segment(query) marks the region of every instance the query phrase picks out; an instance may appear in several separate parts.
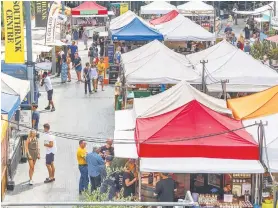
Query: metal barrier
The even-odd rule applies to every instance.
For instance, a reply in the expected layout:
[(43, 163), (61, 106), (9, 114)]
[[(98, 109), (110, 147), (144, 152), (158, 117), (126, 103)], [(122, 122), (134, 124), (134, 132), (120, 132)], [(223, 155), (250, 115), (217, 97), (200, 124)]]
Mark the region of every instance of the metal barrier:
[(123, 207), (131, 206), (129, 207), (143, 206), (147, 207), (152, 206), (163, 206), (182, 207), (190, 207), (195, 205), (193, 203), (181, 202), (41, 202), (27, 203), (29, 202), (24, 203), (20, 203), (2, 202), (0, 207), (10, 207), (14, 206), (27, 207), (32, 207), (36, 206), (43, 207), (51, 206), (49, 207), (66, 206), (78, 206), (76, 207), (85, 206), (112, 206), (125, 206)]

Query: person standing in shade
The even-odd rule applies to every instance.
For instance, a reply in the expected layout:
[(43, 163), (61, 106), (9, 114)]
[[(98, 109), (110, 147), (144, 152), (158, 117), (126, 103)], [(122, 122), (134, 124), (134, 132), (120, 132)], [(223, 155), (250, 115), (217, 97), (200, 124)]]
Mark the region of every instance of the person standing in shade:
[(102, 91), (104, 91), (104, 80), (105, 66), (104, 59), (102, 58), (100, 58), (100, 60), (97, 66), (98, 72), (98, 81), (101, 83)]
[[(45, 109), (46, 110), (50, 110), (50, 107), (52, 112), (56, 110), (55, 109), (53, 99), (53, 89), (50, 77), (49, 77), (47, 72), (44, 72), (43, 75), (42, 83), (41, 86), (45, 85), (45, 89), (47, 93), (47, 97), (49, 102), (48, 105)], [(52, 105), (52, 109), (51, 107)]]
[(90, 178), (91, 186), (91, 192), (92, 192), (98, 188), (101, 184), (101, 177), (102, 169), (104, 166), (104, 161), (98, 153), (97, 154), (98, 149), (95, 147), (94, 147), (92, 152), (86, 155), (86, 161), (88, 165), (88, 173)]
[[(174, 180), (168, 176), (168, 173), (161, 173), (160, 176), (161, 176), (161, 180), (156, 183), (155, 191), (154, 195), (158, 197), (158, 202), (174, 202), (175, 197), (175, 193), (177, 190), (176, 184)], [(165, 206), (162, 208), (173, 208), (170, 206)]]
[(68, 75), (68, 68), (67, 59), (65, 54), (62, 55), (61, 64), (62, 62), (61, 67), (61, 81), (62, 83), (66, 83)]
[[(74, 29), (73, 34), (73, 38), (75, 43), (78, 45), (78, 39), (79, 41), (78, 33), (77, 29)], [(74, 54), (74, 53), (73, 52), (73, 54)]]
[(130, 166), (125, 166), (125, 170), (123, 174), (123, 195), (126, 199), (126, 197), (130, 197), (135, 195), (135, 183), (137, 180), (137, 178), (135, 178), (129, 167)]
[[(67, 57), (66, 61), (67, 63), (68, 69), (67, 74), (68, 82), (71, 82), (71, 74), (72, 64), (70, 54), (68, 54)], [(69, 50), (70, 52), (70, 49)]]
[(90, 58), (90, 62), (92, 65), (92, 63), (97, 56), (98, 58), (98, 49), (96, 43), (93, 43), (89, 49), (88, 54), (89, 60)]
[(76, 51), (75, 56), (75, 57), (73, 61), (73, 66), (75, 69), (77, 76), (78, 82), (81, 82), (81, 74), (82, 68), (81, 59)]
[(100, 37), (99, 39), (100, 51), (100, 56), (103, 57), (104, 55), (104, 37)]
[(44, 141), (44, 145), (46, 148), (46, 165), (48, 170), (49, 176), (44, 182), (45, 183), (49, 183), (55, 181), (55, 170), (54, 161), (54, 157), (57, 151), (56, 140), (54, 136), (49, 134), (50, 126), (49, 124), (43, 124), (45, 136), (44, 134), (45, 139)]
[(38, 106), (36, 103), (33, 103), (32, 106), (32, 128), (35, 128), (33, 129), (38, 130), (38, 126), (40, 118), (40, 114), (37, 110)]
[(56, 77), (59, 77), (61, 73), (61, 51), (57, 53), (56, 61), (56, 65), (57, 73)]
[(88, 37), (89, 39), (88, 34), (88, 32), (85, 28), (82, 35), (83, 42), (84, 40), (85, 49), (83, 50), (88, 50)]
[(75, 41), (72, 41), (72, 45), (69, 46), (71, 58), (72, 63), (73, 62), (75, 57), (74, 57), (76, 52), (78, 52), (78, 48)]
[(86, 159), (87, 152), (86, 147), (86, 143), (84, 140), (80, 140), (79, 143), (79, 147), (77, 151), (77, 157), (78, 165), (80, 173), (79, 188), (79, 194), (80, 194), (84, 191), (88, 189), (89, 180), (88, 175), (88, 168), (87, 163), (85, 157)]
[(85, 94), (87, 94), (87, 87), (88, 89), (90, 94), (92, 94), (91, 86), (90, 75), (90, 70), (91, 70), (89, 62), (87, 62), (85, 68), (83, 70), (84, 83), (85, 87)]

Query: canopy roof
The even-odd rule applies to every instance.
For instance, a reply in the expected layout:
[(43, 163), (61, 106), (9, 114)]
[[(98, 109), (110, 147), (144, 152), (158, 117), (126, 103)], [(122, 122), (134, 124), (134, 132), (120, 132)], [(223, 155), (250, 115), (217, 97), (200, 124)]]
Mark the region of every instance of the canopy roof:
[(249, 134), (245, 130), (241, 122), (222, 115), (204, 106), (196, 101), (191, 101), (191, 102), (174, 110), (156, 117), (146, 118), (137, 118), (136, 123), (135, 136), (137, 147), (139, 157), (152, 157), (156, 158), (161, 157), (200, 157), (224, 159), (258, 160), (259, 156), (259, 149), (257, 144)]
[(265, 5), (256, 9), (252, 11), (233, 11), (234, 13), (244, 15), (258, 15), (268, 11), (273, 10), (274, 6), (274, 5), (273, 1), (272, 3)]
[(175, 10), (177, 9), (176, 6), (173, 5), (167, 2), (163, 1), (155, 1), (145, 6), (141, 6), (141, 14), (165, 14), (173, 10)]
[(169, 21), (162, 24), (156, 26), (156, 27), (164, 36), (164, 40), (167, 41), (210, 41), (215, 40), (215, 35), (207, 31), (206, 29), (180, 14), (173, 19)]
[(93, 1), (85, 1), (85, 2), (74, 8), (72, 8), (71, 12), (73, 16), (82, 15), (107, 15), (108, 13), (107, 8), (104, 7), (100, 5)]
[(157, 31), (156, 30), (149, 27), (137, 18), (134, 18), (129, 24), (117, 30), (112, 30), (112, 40), (116, 40), (135, 41), (149, 41), (157, 39), (158, 40), (163, 40), (163, 35), (161, 34)]
[[(199, 52), (187, 55), (188, 60), (194, 65), (196, 70), (200, 73), (202, 73), (203, 65), (199, 62), (202, 60), (206, 60), (209, 62), (205, 64), (206, 70), (206, 75), (205, 75), (207, 87), (210, 91), (218, 92), (222, 92), (221, 80), (227, 79), (230, 81), (226, 84), (227, 92), (256, 92), (261, 91), (278, 84), (278, 73), (272, 69), (268, 66), (263, 64), (259, 61), (255, 59), (241, 50), (229, 43), (225, 39), (219, 43), (209, 48)], [(201, 78), (195, 81), (201, 84)]]
[(179, 13), (175, 10), (172, 11), (158, 18), (152, 20), (149, 22), (153, 25), (156, 25), (164, 23), (169, 21), (175, 18)]
[(278, 113), (278, 85), (264, 91), (247, 96), (238, 98), (232, 99), (227, 100), (227, 104), (229, 108), (233, 111), (233, 114), (236, 119), (247, 119), (256, 118), (273, 114)]
[(142, 18), (137, 15), (133, 12), (129, 10), (123, 14), (111, 20), (110, 25), (110, 30), (116, 30), (125, 26), (129, 24), (134, 18), (138, 18), (138, 19), (149, 27), (155, 28), (154, 27)]
[(1, 92), (1, 114), (7, 114), (8, 116), (9, 121), (15, 113), (18, 108), (20, 104), (20, 101), (19, 96), (13, 95), (8, 94)]
[(274, 35), (276, 36), (272, 36), (265, 39), (272, 42), (278, 43), (278, 35)]
[(19, 96), (21, 101), (23, 101), (27, 95), (30, 90), (30, 82), (31, 81), (18, 79), (1, 72), (1, 81), (2, 87), (1, 91), (7, 94), (15, 95)]
[(186, 80), (188, 81), (196, 79), (200, 76), (197, 72), (195, 72), (191, 66), (188, 61), (184, 56), (173, 51), (159, 41), (156, 40), (143, 46), (130, 52), (126, 53), (122, 55), (122, 60), (126, 78), (126, 82), (130, 84), (144, 83), (151, 84), (175, 84), (182, 80)]
[[(278, 172), (278, 133), (277, 129), (278, 119), (278, 113), (270, 115), (256, 118), (252, 119), (244, 120), (243, 123), (245, 126), (254, 124), (255, 122), (259, 123), (261, 120), (264, 124), (268, 124), (264, 126), (264, 132), (266, 143), (266, 147), (264, 148), (263, 157), (265, 165), (268, 167), (268, 160), (269, 162), (269, 168), (270, 168), (272, 172)], [(253, 137), (259, 144), (258, 135), (258, 126), (253, 126), (246, 129)], [(267, 158), (266, 156), (267, 153)]]
[(213, 6), (212, 6), (200, 1), (190, 1), (188, 2), (178, 6), (177, 9), (178, 7), (179, 12), (185, 16), (189, 16), (200, 15), (214, 16), (214, 10)]

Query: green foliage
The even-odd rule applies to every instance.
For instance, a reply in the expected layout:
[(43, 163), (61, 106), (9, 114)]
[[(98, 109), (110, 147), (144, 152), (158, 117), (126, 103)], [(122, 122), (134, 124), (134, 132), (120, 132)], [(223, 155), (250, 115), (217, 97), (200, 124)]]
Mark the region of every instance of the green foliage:
[(273, 48), (270, 52), (269, 54), (269, 58), (272, 60), (278, 60), (278, 48)]
[(265, 55), (269, 56), (271, 48), (271, 45), (269, 41), (264, 41), (262, 42), (258, 42), (254, 43), (252, 47), (251, 48), (250, 54), (254, 57), (253, 58), (260, 60), (262, 60)]

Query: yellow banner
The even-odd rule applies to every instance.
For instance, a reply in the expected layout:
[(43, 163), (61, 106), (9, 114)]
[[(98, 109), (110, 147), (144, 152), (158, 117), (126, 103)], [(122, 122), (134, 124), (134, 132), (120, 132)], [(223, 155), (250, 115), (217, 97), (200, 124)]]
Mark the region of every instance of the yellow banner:
[(24, 33), (23, 6), (23, 2), (21, 1), (3, 1), (4, 17), (5, 39), (5, 62), (8, 63), (25, 63), (24, 50)]
[(120, 15), (121, 15), (128, 11), (128, 3), (121, 3), (120, 6)]

